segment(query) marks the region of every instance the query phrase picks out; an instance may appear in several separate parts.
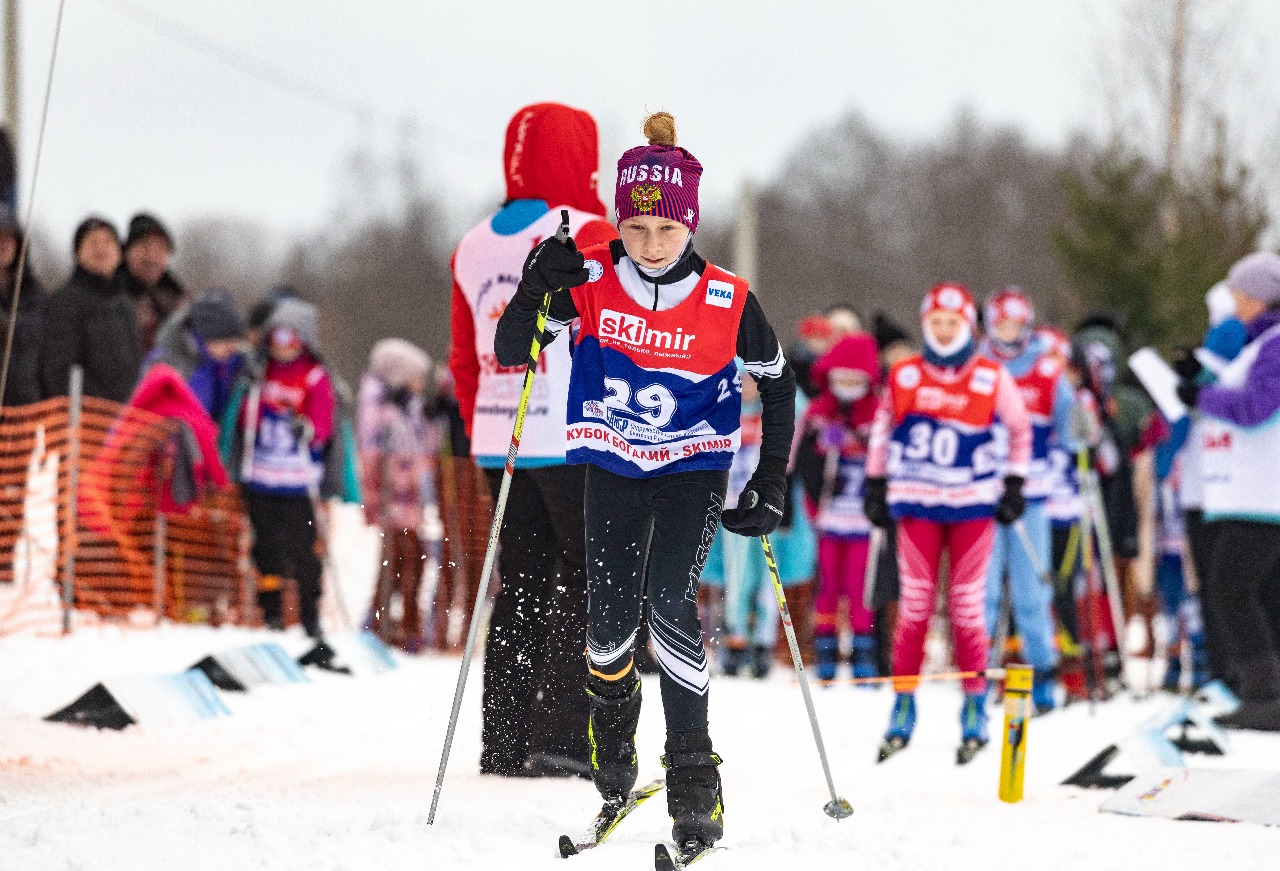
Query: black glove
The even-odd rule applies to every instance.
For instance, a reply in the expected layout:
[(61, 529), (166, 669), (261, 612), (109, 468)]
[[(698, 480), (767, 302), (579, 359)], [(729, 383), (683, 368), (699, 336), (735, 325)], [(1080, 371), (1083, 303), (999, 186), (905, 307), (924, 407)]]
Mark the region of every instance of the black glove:
[(867, 477), (864, 482), (863, 501), (864, 514), (873, 525), (880, 528), (887, 528), (892, 522), (887, 499), (887, 479), (883, 477)]
[(544, 296), (549, 292), (580, 286), (588, 281), (589, 275), (583, 256), (579, 253), (573, 240), (568, 238), (563, 244), (553, 237), (543, 241), (531, 251), (524, 264), (522, 276), (515, 298), (527, 307), (537, 308), (541, 306)]
[(294, 413), (289, 417), (289, 428), (296, 445), (300, 448), (305, 447), (309, 448), (315, 437), (315, 428), (311, 420), (303, 414)]
[(795, 467), (795, 474), (800, 480), (805, 493), (815, 504), (820, 500), (823, 483), (824, 459), (817, 451), (815, 438), (814, 434), (807, 434), (796, 452)]
[(1183, 381), (1190, 381), (1196, 379), (1204, 367), (1196, 357), (1193, 350), (1184, 348), (1178, 351), (1172, 364), (1172, 368)]
[(783, 519), (786, 481), (786, 461), (778, 458), (762, 456), (753, 475), (739, 497), (737, 508), (725, 510), (722, 515), (722, 524), (726, 530), (743, 536), (754, 537), (766, 535), (777, 529)]
[(1177, 396), (1190, 408), (1194, 409), (1196, 406), (1201, 385), (1191, 380), (1185, 380), (1180, 383), (1176, 389)]
[(995, 514), (997, 521), (1003, 525), (1009, 525), (1020, 519), (1026, 509), (1026, 502), (1022, 492), (1024, 480), (1021, 476), (1009, 475), (1004, 480), (1004, 492), (997, 504)]

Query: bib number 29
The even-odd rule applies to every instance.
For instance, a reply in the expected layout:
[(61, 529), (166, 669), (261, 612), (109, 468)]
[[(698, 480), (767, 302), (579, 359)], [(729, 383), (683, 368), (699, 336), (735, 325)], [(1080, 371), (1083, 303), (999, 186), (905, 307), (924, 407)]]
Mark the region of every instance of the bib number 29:
[[(676, 410), (676, 400), (669, 389), (658, 383), (652, 384), (633, 392), (630, 384), (621, 378), (606, 378), (604, 381), (606, 392), (604, 403), (607, 407), (633, 415), (637, 415), (653, 425), (660, 428), (670, 422)], [(632, 399), (640, 411), (632, 407)]]

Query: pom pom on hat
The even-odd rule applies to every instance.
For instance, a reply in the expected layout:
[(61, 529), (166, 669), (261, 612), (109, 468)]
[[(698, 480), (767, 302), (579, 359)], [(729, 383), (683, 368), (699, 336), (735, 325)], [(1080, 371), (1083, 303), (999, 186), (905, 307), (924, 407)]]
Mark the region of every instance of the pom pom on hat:
[(668, 113), (660, 112), (650, 116), (645, 121), (644, 132), (650, 144), (627, 150), (618, 161), (618, 180), (615, 195), (615, 207), (618, 222), (638, 216), (651, 215), (683, 223), (694, 233), (699, 220), (698, 188), (703, 167), (689, 151), (676, 145), (677, 135), (674, 118)]

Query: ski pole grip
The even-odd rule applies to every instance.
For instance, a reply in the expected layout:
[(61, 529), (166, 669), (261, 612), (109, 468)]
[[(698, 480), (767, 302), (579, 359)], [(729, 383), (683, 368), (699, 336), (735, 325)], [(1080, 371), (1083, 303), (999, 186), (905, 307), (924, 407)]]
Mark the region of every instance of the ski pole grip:
[(563, 245), (567, 243), (570, 237), (569, 214), (567, 209), (561, 209), (561, 222), (554, 238)]

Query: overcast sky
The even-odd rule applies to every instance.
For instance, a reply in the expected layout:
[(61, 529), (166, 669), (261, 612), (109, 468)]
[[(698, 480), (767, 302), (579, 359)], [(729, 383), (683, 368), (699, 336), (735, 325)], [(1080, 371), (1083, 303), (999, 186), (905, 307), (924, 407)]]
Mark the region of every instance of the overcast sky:
[[(142, 207), (174, 223), (210, 212), (248, 217), (282, 236), (307, 232), (369, 196), (344, 182), (344, 156), (360, 148), (383, 156), (393, 154), (407, 118), (414, 123), (413, 148), (432, 187), (448, 194), (451, 222), (469, 221), (502, 197), (501, 152), (505, 124), (517, 108), (531, 102), (556, 99), (591, 111), (600, 123), (605, 176), (621, 149), (638, 143), (641, 118), (659, 107), (677, 115), (683, 143), (705, 163), (704, 199), (725, 204), (744, 176), (770, 179), (787, 153), (812, 129), (856, 106), (885, 130), (904, 136), (926, 136), (947, 124), (967, 104), (985, 119), (1021, 125), (1034, 140), (1055, 144), (1079, 127), (1098, 129), (1103, 122), (1095, 72), (1098, 41), (1112, 24), (1110, 0), (724, 0), (558, 3), (410, 0), (68, 0), (35, 212), (59, 240), (87, 213), (98, 212), (121, 223)], [(22, 196), (26, 196), (54, 26), (55, 0), (23, 2)], [(1280, 3), (1244, 2), (1259, 27), (1280, 33)]]

